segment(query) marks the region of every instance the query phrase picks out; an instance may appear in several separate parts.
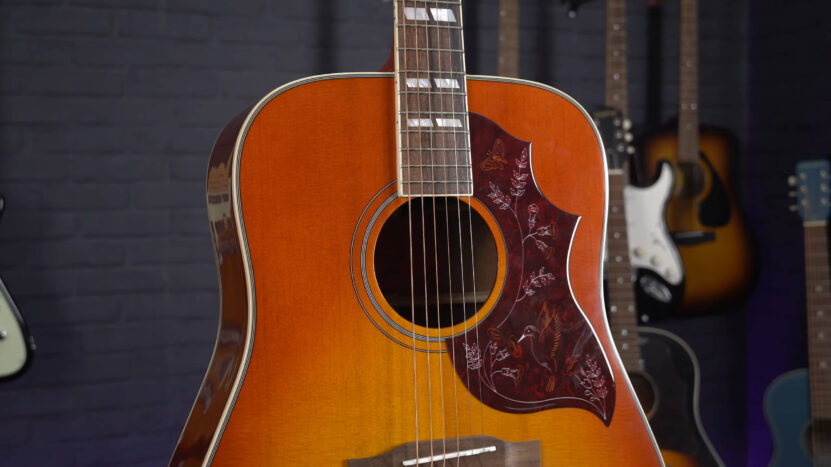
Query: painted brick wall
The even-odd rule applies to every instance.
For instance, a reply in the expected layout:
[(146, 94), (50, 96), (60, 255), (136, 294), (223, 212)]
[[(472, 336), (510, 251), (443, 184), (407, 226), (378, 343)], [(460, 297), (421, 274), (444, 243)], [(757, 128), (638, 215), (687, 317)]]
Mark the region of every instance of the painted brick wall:
[(830, 22), (831, 3), (815, 0), (785, 2), (763, 0), (752, 2), (749, 11), (751, 26), (749, 57), (749, 126), (750, 132), (749, 153), (753, 155), (746, 172), (750, 219), (762, 244), (762, 276), (748, 316), (748, 458), (750, 465), (766, 465), (773, 451), (771, 435), (762, 411), (763, 392), (773, 378), (788, 370), (806, 366), (807, 358), (803, 239), (803, 231), (798, 214), (790, 212), (787, 179), (799, 160), (826, 158), (831, 154), (831, 90), (827, 78), (831, 69), (828, 52), (831, 48)]
[[(7, 210), (0, 224), (0, 273), (19, 304), (39, 345), (31, 370), (18, 380), (0, 384), (0, 451), (5, 465), (161, 465), (169, 458), (210, 356), (218, 317), (216, 278), (204, 206), (204, 168), (213, 139), (229, 117), (279, 84), (306, 75), (326, 72), (376, 70), (386, 59), (392, 37), (390, 0), (304, 0), (0, 0), (0, 190), (7, 198)], [(604, 3), (590, 2), (571, 20), (557, 1), (522, 1), (522, 77), (542, 80), (565, 90), (590, 108), (603, 102)], [(733, 128), (745, 142), (747, 131), (747, 35), (746, 2), (702, 2), (702, 121)], [(675, 324), (674, 330), (690, 341), (701, 357), (706, 381), (725, 375), (744, 357), (723, 358), (734, 350), (735, 317)], [(496, 67), (496, 0), (466, 3), (470, 73), (492, 74)], [(646, 6), (629, 7), (631, 109), (636, 124), (644, 120), (646, 27)], [(677, 4), (665, 6), (663, 117), (671, 116), (677, 99)], [(705, 422), (717, 431), (719, 410), (735, 399), (733, 391), (704, 391), (712, 407), (704, 411)]]

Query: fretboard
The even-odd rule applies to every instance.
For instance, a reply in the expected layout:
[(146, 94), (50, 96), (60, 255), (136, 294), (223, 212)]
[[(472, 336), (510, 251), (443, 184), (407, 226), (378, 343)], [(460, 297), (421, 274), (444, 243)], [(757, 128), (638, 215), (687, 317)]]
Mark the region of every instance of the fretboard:
[(449, 195), (468, 196), (472, 195), (472, 171), (469, 147), (469, 132), (462, 30), (461, 0), (437, 1), (395, 0), (395, 29), (397, 112), (398, 149), (397, 154), (398, 180), (398, 192), (400, 196), (444, 196)]
[(806, 295), (809, 362), (810, 394), (812, 419), (831, 419), (831, 321), (831, 281), (829, 277), (829, 270), (826, 226), (825, 222), (805, 223), (804, 233), (805, 239)]
[(625, 368), (631, 370), (640, 369), (641, 352), (638, 340), (637, 317), (631, 267), (629, 257), (629, 248), (623, 190), (625, 186), (625, 178), (622, 170), (609, 173), (609, 211), (607, 225), (607, 240), (606, 244), (608, 256), (606, 264), (606, 275), (608, 287), (608, 301), (607, 306), (612, 334)]
[(518, 0), (499, 0), (499, 30), (498, 53), (498, 75), (508, 77), (519, 77), (519, 9)]
[(625, 0), (607, 0), (606, 21), (607, 21), (606, 38), (606, 85), (605, 106), (621, 111), (625, 118), (628, 112), (627, 71), (626, 20)]
[(679, 93), (678, 161), (693, 163), (698, 161), (699, 152), (698, 147), (698, 126), (699, 122), (698, 113), (698, 23), (697, 0), (681, 0), (680, 50)]

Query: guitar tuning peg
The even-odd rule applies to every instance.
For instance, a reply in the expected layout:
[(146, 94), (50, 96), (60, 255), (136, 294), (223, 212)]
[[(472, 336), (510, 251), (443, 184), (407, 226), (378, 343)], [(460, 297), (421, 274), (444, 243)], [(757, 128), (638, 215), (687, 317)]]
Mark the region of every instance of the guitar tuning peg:
[(797, 177), (794, 175), (790, 175), (787, 180), (788, 185), (791, 186), (796, 186), (797, 182)]
[(633, 140), (633, 136), (632, 133), (628, 132), (626, 132), (624, 136), (624, 140), (628, 142), (630, 142)]
[(635, 148), (633, 146), (629, 145), (627, 148), (626, 152), (629, 154), (634, 154), (635, 152)]
[(797, 191), (793, 190), (792, 190), (788, 192), (788, 196), (794, 198), (798, 197), (797, 196)]
[(632, 123), (630, 119), (627, 118), (623, 120), (623, 127), (626, 131), (627, 130), (631, 129), (632, 125)]
[(793, 212), (796, 212), (798, 210), (798, 206), (796, 205), (789, 205), (789, 210)]

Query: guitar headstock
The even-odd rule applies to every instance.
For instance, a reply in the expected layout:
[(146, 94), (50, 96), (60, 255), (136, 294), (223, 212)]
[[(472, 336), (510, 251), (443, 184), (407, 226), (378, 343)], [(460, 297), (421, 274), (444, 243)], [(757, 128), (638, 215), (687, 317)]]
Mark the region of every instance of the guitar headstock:
[(831, 212), (831, 201), (829, 197), (829, 192), (831, 173), (831, 166), (827, 160), (812, 160), (798, 163), (796, 167), (796, 177), (791, 184), (797, 187), (796, 194), (797, 202), (796, 209), (804, 222), (825, 222)]
[(633, 136), (631, 132), (631, 120), (624, 118), (621, 111), (611, 108), (602, 108), (593, 112), (593, 117), (601, 136), (606, 154), (609, 170), (622, 169), (629, 155), (633, 154), (635, 150), (632, 144)]

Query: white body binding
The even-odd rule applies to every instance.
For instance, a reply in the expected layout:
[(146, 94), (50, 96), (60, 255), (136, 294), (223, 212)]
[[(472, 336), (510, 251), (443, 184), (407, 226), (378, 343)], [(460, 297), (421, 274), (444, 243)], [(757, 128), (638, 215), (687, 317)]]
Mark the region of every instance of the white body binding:
[(664, 217), (665, 207), (673, 189), (674, 177), (673, 170), (669, 164), (662, 164), (659, 178), (649, 187), (638, 187), (629, 185), (624, 188), (624, 198), (631, 267), (652, 270), (670, 284), (679, 285), (684, 277), (682, 261), (666, 227)]

